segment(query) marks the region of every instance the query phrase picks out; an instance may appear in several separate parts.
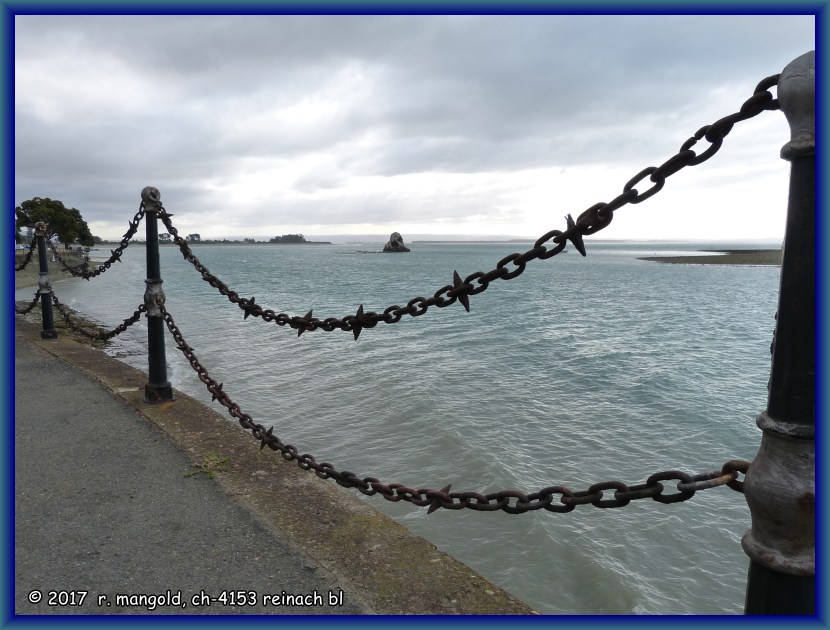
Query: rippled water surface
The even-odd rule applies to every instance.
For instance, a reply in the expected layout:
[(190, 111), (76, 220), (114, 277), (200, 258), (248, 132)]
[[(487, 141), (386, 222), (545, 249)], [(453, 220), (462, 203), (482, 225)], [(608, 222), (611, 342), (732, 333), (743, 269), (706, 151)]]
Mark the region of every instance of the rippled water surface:
[[(518, 279), (493, 282), (487, 291), (472, 297), (470, 314), (459, 303), (363, 331), (357, 343), (349, 332), (297, 332), (250, 317), (208, 285), (174, 246), (160, 248), (167, 308), (204, 365), (241, 407), (285, 441), (340, 469), (412, 486), (488, 492), (517, 488), (529, 493), (554, 484), (585, 491), (592, 483), (614, 479), (633, 485), (660, 471), (709, 472), (731, 459), (753, 459), (761, 438), (754, 419), (765, 406), (779, 274), (778, 267), (667, 265), (637, 260), (637, 256), (694, 251), (692, 244), (590, 244), (587, 259), (573, 250), (546, 261), (532, 261)], [(741, 614), (748, 563), (739, 541), (751, 522), (741, 494), (717, 487), (682, 503), (663, 505), (646, 498), (616, 510), (582, 506), (564, 515), (540, 510), (520, 515), (440, 510), (428, 516), (424, 509), (375, 497), (365, 499), (545, 614)], [(413, 244), (410, 254), (369, 254), (370, 246), (194, 245), (194, 254), (238, 294), (279, 312), (323, 318), (385, 309), (434, 292), (452, 281), (453, 272), (490, 271), (504, 255), (530, 247), (522, 244)], [(120, 263), (96, 279), (55, 282), (55, 294), (63, 302), (111, 327), (123, 321), (144, 300), (145, 247), (131, 244)], [(210, 395), (167, 337), (169, 377), (176, 388), (209, 403)], [(117, 339), (111, 351), (128, 363), (147, 370), (145, 320)], [(31, 299), (29, 289), (18, 291), (18, 299)]]

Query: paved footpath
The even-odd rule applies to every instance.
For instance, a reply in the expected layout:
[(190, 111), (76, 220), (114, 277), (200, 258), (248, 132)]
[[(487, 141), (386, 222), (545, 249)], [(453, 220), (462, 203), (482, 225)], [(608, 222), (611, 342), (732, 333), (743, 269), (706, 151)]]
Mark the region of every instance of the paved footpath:
[[(175, 402), (148, 406), (141, 399), (145, 374), (72, 339), (40, 340), (37, 326), (15, 318), (15, 614), (184, 614), (188, 615), (297, 614), (530, 614), (530, 608), (356, 497), (271, 452), (222, 415), (177, 391)], [(211, 465), (218, 452), (228, 468)]]
[[(157, 429), (105, 389), (67, 363), (17, 336), (15, 347), (15, 613), (20, 614), (360, 614), (366, 612), (343, 587), (297, 551), (285, 546), (242, 506), (231, 500), (207, 474), (195, 474), (191, 460)], [(265, 594), (279, 597), (284, 593), (307, 596), (300, 606), (262, 605)], [(131, 595), (126, 606), (116, 600), (118, 595)], [(250, 590), (256, 593), (256, 605), (239, 605), (253, 600)]]

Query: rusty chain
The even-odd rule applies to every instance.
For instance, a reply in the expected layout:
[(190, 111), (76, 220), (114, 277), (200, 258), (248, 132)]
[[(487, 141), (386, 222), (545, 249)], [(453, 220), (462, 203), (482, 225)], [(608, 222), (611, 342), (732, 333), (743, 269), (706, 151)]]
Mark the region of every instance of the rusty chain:
[(37, 240), (33, 238), (30, 244), (29, 249), (20, 265), (15, 267), (15, 272), (25, 269), (30, 262), (33, 256), (33, 252), (37, 245)]
[(65, 261), (53, 243), (49, 242), (50, 248), (56, 259), (62, 266), (65, 269), (75, 277), (81, 277), (88, 280), (99, 275), (110, 268), (114, 262), (120, 262), (120, 258), (130, 241), (137, 231), (141, 221), (145, 214), (143, 203), (129, 225), (128, 231), (123, 235), (119, 245), (116, 249), (111, 250), (111, 256), (105, 261), (101, 263), (92, 271), (84, 271), (70, 265)]
[(19, 314), (26, 314), (30, 312), (39, 302), (40, 294), (39, 290), (36, 290), (34, 296), (33, 300), (24, 308), (20, 308), (15, 304), (15, 312)]
[[(256, 304), (255, 297), (242, 298), (205, 267), (193, 253), (186, 241), (179, 236), (169, 214), (162, 206), (158, 215), (179, 248), (185, 260), (191, 263), (208, 283), (244, 311), (244, 319), (252, 315), (281, 326), (289, 326), (301, 335), (304, 331), (321, 329), (330, 332), (338, 329), (352, 332), (356, 341), (364, 328), (372, 328), (381, 322), (389, 324), (397, 323), (405, 314), (414, 317), (424, 315), (431, 306), (442, 308), (460, 302), (468, 313), (470, 309), (469, 297), (485, 291), (492, 281), (514, 279), (524, 272), (527, 263), (535, 259), (545, 260), (559, 254), (570, 241), (583, 257), (587, 254), (582, 237), (602, 230), (611, 223), (615, 211), (628, 204), (639, 204), (662, 190), (667, 178), (687, 166), (698, 165), (712, 157), (721, 147), (724, 139), (736, 123), (752, 118), (764, 111), (779, 109), (779, 103), (768, 90), (777, 85), (780, 74), (776, 74), (764, 79), (756, 86), (753, 96), (746, 100), (739, 111), (701, 128), (681, 146), (680, 151), (658, 167), (651, 166), (642, 170), (625, 184), (622, 193), (609, 202), (598, 203), (581, 213), (575, 221), (569, 213), (566, 217), (566, 231), (551, 230), (537, 239), (532, 248), (522, 253), (513, 253), (501, 259), (492, 271), (472, 273), (463, 279), (454, 270), (452, 283), (442, 287), (431, 297), (414, 297), (405, 306), (391, 305), (381, 313), (364, 311), (361, 304), (354, 315), (321, 319), (313, 317), (313, 308), (301, 317), (276, 312)], [(711, 144), (701, 153), (696, 154), (692, 147), (704, 139)], [(642, 193), (634, 188), (647, 178), (652, 185)], [(550, 240), (556, 245), (549, 249), (543, 244)]]
[[(737, 479), (739, 473), (746, 473), (751, 463), (741, 460), (730, 460), (723, 465), (721, 470), (693, 475), (675, 470), (659, 472), (650, 476), (645, 483), (631, 486), (619, 481), (609, 481), (592, 484), (587, 490), (575, 492), (564, 486), (550, 486), (529, 494), (519, 490), (506, 490), (485, 494), (474, 492), (450, 492), (450, 484), (439, 490), (426, 488), (414, 488), (398, 483), (385, 484), (375, 477), (361, 477), (351, 472), (338, 470), (331, 464), (326, 462), (318, 463), (311, 454), (301, 454), (295, 446), (283, 443), (273, 432), (273, 426), (268, 429), (257, 423), (224, 391), (223, 386), (210, 376), (182, 335), (172, 316), (165, 308), (163, 300), (156, 300), (167, 327), (182, 353), (212, 396), (212, 400), (218, 402), (248, 431), (260, 442), (260, 449), (267, 446), (288, 461), (295, 461), (301, 469), (314, 472), (320, 478), (333, 480), (343, 487), (356, 489), (366, 496), (380, 495), (388, 501), (395, 502), (403, 500), (420, 507), (428, 507), (428, 514), (440, 508), (455, 510), (466, 508), (477, 511), (503, 511), (513, 515), (539, 509), (555, 512), (570, 512), (578, 505), (588, 504), (601, 508), (613, 508), (627, 506), (633, 500), (649, 498), (661, 503), (673, 503), (688, 500), (698, 491), (725, 485), (742, 492), (742, 482)], [(664, 494), (664, 485), (660, 482), (676, 480), (677, 493)], [(605, 490), (613, 490), (613, 498), (603, 498)]]
[(146, 312), (146, 306), (142, 304), (134, 311), (133, 315), (123, 320), (123, 322), (110, 331), (102, 332), (91, 332), (82, 327), (70, 313), (67, 307), (61, 304), (54, 292), (52, 294), (52, 301), (54, 305), (63, 317), (68, 327), (73, 331), (91, 339), (103, 340), (107, 340), (122, 333), (139, 320), (142, 313)]
[[(566, 231), (552, 230), (541, 236), (527, 252), (507, 255), (489, 272), (476, 272), (463, 279), (455, 270), (452, 284), (445, 285), (430, 298), (415, 297), (405, 306), (391, 305), (381, 313), (364, 312), (361, 304), (355, 315), (321, 320), (313, 317), (311, 309), (304, 317), (291, 316), (258, 306), (253, 298), (241, 298), (202, 264), (179, 235), (164, 207), (157, 213), (185, 257), (200, 273), (204, 280), (245, 311), (245, 318), (252, 315), (298, 330), (298, 336), (307, 330), (351, 330), (356, 340), (363, 328), (372, 328), (381, 322), (396, 323), (405, 315), (421, 316), (432, 306), (443, 308), (458, 301), (469, 311), (469, 296), (484, 292), (495, 279), (510, 280), (522, 274), (530, 260), (551, 258), (561, 252), (569, 241), (584, 257), (586, 253), (582, 237), (602, 230), (611, 223), (615, 211), (628, 204), (638, 204), (662, 190), (667, 178), (687, 166), (700, 164), (716, 153), (735, 123), (754, 117), (763, 111), (778, 109), (778, 103), (767, 90), (777, 84), (779, 74), (761, 80), (753, 94), (736, 113), (703, 127), (681, 146), (681, 150), (658, 167), (647, 167), (626, 183), (621, 194), (609, 202), (596, 204), (579, 215), (576, 221), (568, 213)], [(210, 376), (182, 335), (161, 299), (155, 301), (178, 347), (213, 397), (264, 447), (280, 452), (281, 456), (323, 479), (334, 479), (341, 487), (354, 488), (368, 496), (379, 494), (391, 502), (406, 501), (432, 512), (440, 508), (454, 510), (499, 511), (515, 514), (541, 509), (553, 512), (570, 512), (578, 505), (592, 505), (599, 508), (623, 507), (634, 500), (649, 498), (661, 503), (673, 503), (688, 500), (698, 491), (725, 485), (737, 491), (744, 491), (737, 475), (748, 472), (750, 462), (730, 459), (720, 470), (693, 475), (675, 469), (656, 473), (643, 483), (630, 486), (614, 480), (592, 484), (587, 490), (575, 492), (564, 486), (549, 486), (529, 494), (519, 490), (506, 490), (485, 494), (474, 492), (450, 492), (450, 484), (441, 489), (415, 488), (397, 483), (385, 484), (375, 477), (361, 477), (351, 472), (338, 470), (329, 462), (318, 463), (311, 454), (300, 454), (296, 447), (285, 443), (246, 413), (223, 390), (223, 385)], [(121, 244), (94, 273), (77, 272), (66, 264), (53, 246), (56, 257), (72, 274), (89, 280), (118, 261), (144, 214), (143, 202)], [(110, 332), (93, 334), (79, 327), (53, 293), (53, 302), (73, 330), (91, 338), (107, 339), (126, 330), (147, 310), (144, 303), (125, 321)], [(711, 145), (698, 156), (691, 148), (703, 138)], [(642, 194), (634, 187), (648, 177), (653, 185)], [(676, 481), (676, 492), (665, 495), (663, 481)], [(556, 244), (550, 251), (544, 244), (548, 240)], [(605, 492), (612, 490), (614, 498), (604, 498)], [(33, 245), (23, 266), (31, 259)], [(28, 311), (37, 303), (37, 294)]]

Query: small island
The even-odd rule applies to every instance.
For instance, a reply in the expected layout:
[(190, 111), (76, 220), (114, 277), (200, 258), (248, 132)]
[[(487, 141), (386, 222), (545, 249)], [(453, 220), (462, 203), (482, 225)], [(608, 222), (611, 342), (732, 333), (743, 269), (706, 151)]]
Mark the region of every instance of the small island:
[(330, 246), (331, 242), (325, 241), (307, 241), (302, 234), (286, 234), (288, 235), (277, 236), (269, 239), (268, 243), (287, 244), (326, 244)]
[(711, 252), (718, 255), (697, 255), (669, 256), (640, 257), (639, 260), (651, 261), (670, 264), (734, 265), (773, 266), (781, 266), (783, 257), (783, 249), (733, 249), (731, 250), (701, 250)]
[(408, 252), (412, 251), (404, 244), (403, 238), (399, 232), (393, 232), (390, 236), (389, 241), (384, 245), (383, 250), (384, 253), (395, 253)]

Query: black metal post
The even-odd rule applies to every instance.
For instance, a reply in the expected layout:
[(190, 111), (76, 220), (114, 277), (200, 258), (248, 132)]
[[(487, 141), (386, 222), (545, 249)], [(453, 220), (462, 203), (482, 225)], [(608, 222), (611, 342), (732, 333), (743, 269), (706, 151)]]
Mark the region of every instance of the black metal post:
[(746, 474), (744, 493), (752, 515), (752, 526), (742, 539), (743, 549), (751, 557), (744, 613), (772, 615), (815, 615), (815, 218), (815, 181), (814, 50), (794, 60), (782, 71), (778, 87), (778, 99), (790, 125), (792, 139), (782, 148), (781, 157), (791, 162), (791, 170), (787, 220), (767, 408), (756, 420), (763, 433), (760, 449)]
[(157, 216), (162, 207), (160, 193), (155, 187), (145, 187), (141, 194), (145, 210), (147, 275), (144, 300), (147, 311), (149, 380), (145, 387), (145, 402), (156, 403), (174, 400), (172, 387), (167, 378), (167, 370), (165, 344), (165, 325), (159, 304), (163, 304), (165, 297), (161, 285), (158, 236)]
[(47, 248), (46, 244), (47, 236), (47, 224), (43, 222), (39, 222), (35, 224), (36, 236), (38, 243), (39, 273), (38, 290), (41, 300), (42, 323), (41, 338), (46, 339), (54, 339), (58, 337), (58, 334), (54, 324), (53, 310), (52, 291), (48, 276)]

